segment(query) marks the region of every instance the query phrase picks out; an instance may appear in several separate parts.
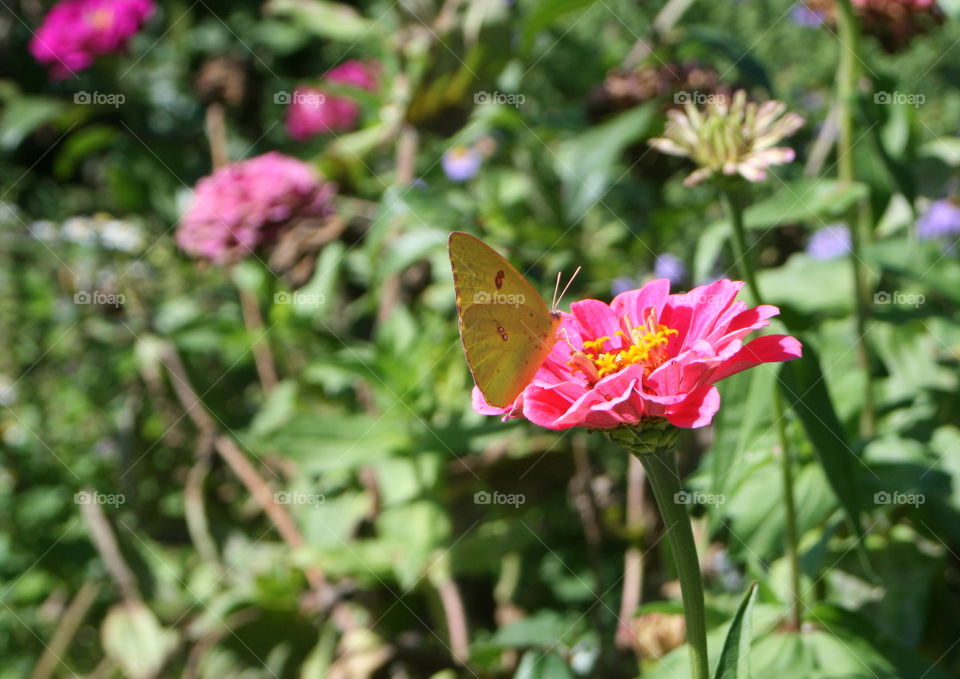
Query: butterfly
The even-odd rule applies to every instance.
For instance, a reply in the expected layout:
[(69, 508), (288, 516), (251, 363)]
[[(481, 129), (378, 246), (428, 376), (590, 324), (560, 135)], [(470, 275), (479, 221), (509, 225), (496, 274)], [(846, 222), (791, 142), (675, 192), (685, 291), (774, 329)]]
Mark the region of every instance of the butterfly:
[(551, 351), (556, 341), (561, 318), (560, 311), (550, 309), (534, 288), (515, 267), (494, 250), (477, 238), (462, 232), (452, 232), (449, 238), (448, 246), (456, 293), (460, 334), (467, 362), (476, 384), (488, 404), (500, 408), (509, 406), (530, 382)]

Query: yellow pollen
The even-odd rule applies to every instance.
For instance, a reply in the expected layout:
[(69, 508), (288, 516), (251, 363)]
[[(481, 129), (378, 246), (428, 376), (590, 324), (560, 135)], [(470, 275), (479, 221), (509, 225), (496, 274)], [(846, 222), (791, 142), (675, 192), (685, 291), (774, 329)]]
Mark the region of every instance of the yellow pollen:
[(632, 327), (628, 333), (617, 331), (614, 336), (621, 338), (621, 348), (611, 351), (603, 351), (603, 345), (612, 338), (606, 336), (583, 342), (583, 351), (575, 351), (568, 364), (574, 371), (580, 371), (592, 382), (623, 369), (627, 366), (640, 363), (644, 365), (644, 376), (647, 376), (667, 359), (666, 349), (670, 336), (678, 334), (678, 331), (665, 325), (656, 323), (651, 309), (645, 325)]

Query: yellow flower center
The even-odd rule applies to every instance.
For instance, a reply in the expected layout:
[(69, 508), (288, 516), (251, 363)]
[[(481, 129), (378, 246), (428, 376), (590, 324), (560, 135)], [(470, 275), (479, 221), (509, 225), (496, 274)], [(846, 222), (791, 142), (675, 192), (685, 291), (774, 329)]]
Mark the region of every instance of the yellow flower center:
[(629, 332), (617, 331), (614, 336), (619, 339), (619, 347), (610, 347), (617, 341), (608, 336), (599, 337), (593, 340), (583, 341), (583, 351), (575, 350), (567, 364), (575, 371), (580, 371), (593, 383), (630, 365), (641, 363), (644, 367), (644, 377), (648, 376), (668, 358), (666, 350), (671, 335), (676, 335), (678, 331), (656, 321), (651, 308), (645, 325), (631, 327)]
[(87, 15), (87, 19), (91, 26), (100, 30), (107, 30), (112, 26), (114, 19), (114, 14), (110, 9), (104, 8), (100, 8)]

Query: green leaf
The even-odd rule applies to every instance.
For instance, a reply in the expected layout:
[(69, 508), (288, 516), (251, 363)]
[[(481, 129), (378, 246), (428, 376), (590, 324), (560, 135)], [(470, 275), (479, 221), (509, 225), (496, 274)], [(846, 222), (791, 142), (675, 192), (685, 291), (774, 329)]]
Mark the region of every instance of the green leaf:
[(531, 650), (522, 657), (513, 679), (573, 679), (573, 674), (562, 658), (555, 653), (543, 653)]
[(78, 165), (88, 156), (112, 145), (118, 134), (116, 129), (107, 125), (90, 125), (72, 133), (64, 142), (62, 148), (58, 153), (54, 162), (54, 173), (57, 178), (62, 180), (70, 178), (76, 170)]
[[(960, 166), (960, 138), (952, 137), (943, 137), (931, 141), (921, 146), (918, 152), (920, 156), (937, 158), (952, 167)], [(951, 3), (960, 8), (960, 0), (950, 0)], [(939, 2), (937, 6), (943, 6), (943, 2)]]
[(745, 210), (744, 221), (747, 229), (763, 229), (785, 223), (814, 221), (819, 226), (821, 221), (840, 218), (854, 205), (868, 196), (870, 189), (863, 183), (848, 183), (819, 179), (803, 179), (782, 184), (780, 190), (772, 196), (754, 204)]
[(587, 131), (579, 136), (564, 143), (558, 153), (558, 171), (563, 181), (568, 213), (571, 220), (577, 221), (595, 204), (603, 198), (610, 185), (615, 181), (614, 171), (625, 148), (650, 136), (657, 108), (650, 103), (624, 113)]
[(573, 645), (575, 625), (571, 626), (569, 619), (556, 612), (548, 610), (543, 610), (526, 617), (507, 624), (497, 630), (490, 643), (503, 648), (541, 647), (549, 649), (559, 644)]
[[(813, 259), (802, 253), (796, 253), (780, 268), (761, 270), (758, 275), (758, 284), (763, 293), (765, 302), (779, 306), (788, 306), (800, 313), (829, 313), (838, 314), (851, 313), (853, 305), (853, 280), (848, 259), (844, 257), (822, 260)], [(808, 285), (811, 280), (817, 281), (818, 285)]]
[(534, 9), (526, 20), (523, 31), (523, 51), (528, 51), (532, 45), (538, 33), (551, 25), (564, 15), (586, 9), (594, 4), (596, 0), (541, 0), (534, 4)]
[(750, 675), (749, 664), (749, 657), (752, 637), (751, 632), (751, 616), (758, 589), (757, 583), (753, 583), (749, 588), (736, 612), (729, 628), (722, 652), (715, 673), (716, 679), (749, 679)]
[(938, 0), (937, 5), (948, 17), (955, 20), (960, 18), (960, 0)]
[(6, 101), (6, 106), (0, 121), (0, 148), (7, 150), (15, 149), (32, 132), (43, 125), (48, 123), (62, 112), (65, 107), (63, 103), (54, 99), (42, 97), (16, 97)]
[(406, 430), (406, 422), (400, 417), (378, 417), (359, 415), (351, 415), (339, 412), (321, 414), (312, 413), (295, 416), (281, 428), (267, 436), (256, 438), (248, 442), (254, 452), (259, 456), (279, 453), (301, 464), (304, 470), (328, 472), (340, 469), (351, 469), (393, 456), (409, 445), (410, 437)]
[(153, 613), (141, 603), (131, 603), (112, 607), (104, 620), (101, 630), (103, 647), (108, 657), (116, 663), (126, 675), (135, 679), (149, 679), (158, 675), (166, 659), (177, 643), (176, 634), (161, 627)]
[[(789, 406), (798, 416), (832, 488), (844, 510), (852, 531), (859, 537), (863, 534), (860, 518), (858, 468), (863, 463), (849, 445), (846, 434), (837, 416), (821, 370), (818, 355), (809, 342), (804, 342), (802, 357), (782, 364), (780, 375), (780, 386)], [(858, 541), (858, 547), (862, 550), (862, 542)]]
[(360, 14), (352, 7), (341, 3), (318, 0), (270, 0), (264, 9), (267, 14), (288, 17), (294, 22), (321, 37), (344, 41), (357, 41), (376, 24)]

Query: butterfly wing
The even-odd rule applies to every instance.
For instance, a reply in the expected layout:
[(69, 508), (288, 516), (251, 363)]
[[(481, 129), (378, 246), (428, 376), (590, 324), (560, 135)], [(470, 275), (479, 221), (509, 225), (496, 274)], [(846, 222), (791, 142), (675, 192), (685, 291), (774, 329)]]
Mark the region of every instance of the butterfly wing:
[(480, 240), (467, 234), (456, 232), (450, 235), (449, 248), (457, 297), (460, 331), (467, 361), (476, 383), (488, 403), (496, 407), (507, 407), (531, 380), (555, 344), (559, 317), (551, 312), (536, 290), (509, 262)]

